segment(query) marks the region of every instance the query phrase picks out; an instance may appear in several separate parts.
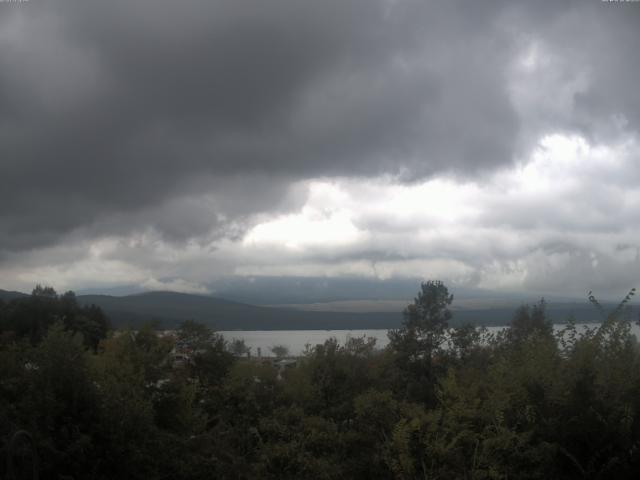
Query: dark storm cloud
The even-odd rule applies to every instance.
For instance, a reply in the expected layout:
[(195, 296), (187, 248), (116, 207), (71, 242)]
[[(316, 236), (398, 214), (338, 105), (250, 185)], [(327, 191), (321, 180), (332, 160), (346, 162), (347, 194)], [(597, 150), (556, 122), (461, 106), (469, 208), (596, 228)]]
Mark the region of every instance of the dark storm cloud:
[[(32, 2), (25, 4), (0, 4), (0, 218), (0, 249), (18, 250), (52, 243), (75, 228), (93, 226), (85, 231), (125, 230), (146, 224), (178, 240), (205, 233), (209, 229), (234, 230), (228, 226), (253, 214), (300, 205), (300, 196), (289, 191), (293, 181), (321, 176), (373, 176), (389, 172), (407, 181), (447, 170), (469, 177), (510, 163), (528, 121), (511, 103), (508, 70), (523, 45), (521, 30), (533, 38), (544, 34), (545, 45), (590, 74), (593, 82), (574, 97), (573, 110), (560, 119), (543, 110), (531, 112), (539, 121), (536, 132), (549, 126), (601, 131), (594, 118), (604, 113), (623, 115), (627, 130), (638, 129), (638, 90), (633, 87), (639, 60), (631, 55), (639, 38), (633, 27), (639, 10), (607, 10), (582, 3), (547, 2), (537, 11), (508, 2), (436, 2), (379, 0), (275, 1), (166, 1)], [(577, 30), (583, 16), (595, 27), (595, 37)], [(191, 210), (189, 205), (199, 194), (207, 200)], [(615, 75), (619, 87), (603, 90)]]
[[(513, 138), (517, 123), (504, 92), (500, 63), (504, 58), (504, 46), (491, 35), (491, 14), (478, 21), (446, 4), (428, 7), (417, 2), (351, 1), (303, 2), (284, 0), (265, 3), (259, 2), (32, 2), (21, 7), (2, 5), (0, 57), (0, 104), (2, 183), (0, 202), (2, 248), (16, 249), (46, 243), (72, 228), (101, 221), (105, 216), (158, 206), (175, 197), (200, 192), (214, 195), (226, 177), (271, 175), (271, 181), (286, 193), (288, 181), (322, 175), (373, 175), (388, 171), (414, 177), (449, 168), (465, 170), (497, 165), (510, 159), (510, 142), (500, 137), (506, 132)], [(270, 211), (270, 199), (248, 188), (232, 196), (248, 205), (248, 211)], [(476, 128), (481, 116), (484, 127)]]
[(534, 47), (538, 55), (538, 66), (520, 79), (520, 88), (529, 99), (520, 115), (525, 115), (533, 134), (548, 132), (576, 132), (595, 143), (607, 143), (630, 133), (637, 134), (640, 129), (640, 91), (637, 87), (637, 79), (640, 72), (640, 58), (637, 54), (640, 43), (640, 8), (630, 2), (615, 4), (611, 2), (587, 2), (575, 3), (563, 2), (563, 7), (546, 9), (553, 15), (536, 18), (532, 11), (518, 10), (509, 14), (509, 20), (519, 32), (520, 43)]

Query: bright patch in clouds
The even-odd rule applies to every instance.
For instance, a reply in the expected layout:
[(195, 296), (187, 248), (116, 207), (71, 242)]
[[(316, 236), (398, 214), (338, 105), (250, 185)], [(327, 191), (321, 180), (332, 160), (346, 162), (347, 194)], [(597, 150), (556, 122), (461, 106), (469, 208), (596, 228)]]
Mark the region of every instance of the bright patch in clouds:
[[(202, 236), (180, 243), (169, 241), (156, 231), (147, 229), (129, 235), (105, 237), (86, 244), (70, 244), (68, 254), (65, 250), (34, 252), (33, 268), (6, 266), (0, 274), (16, 277), (27, 288), (38, 282), (50, 283), (61, 289), (132, 283), (148, 290), (168, 290), (207, 294), (210, 278), (226, 274), (251, 275), (341, 276), (352, 275), (382, 279), (407, 276), (441, 278), (453, 284), (493, 289), (550, 291), (582, 294), (588, 288), (603, 290), (637, 284), (640, 267), (640, 187), (618, 187), (636, 172), (634, 162), (639, 150), (633, 138), (615, 145), (593, 145), (581, 136), (556, 134), (542, 137), (527, 159), (508, 169), (502, 169), (478, 182), (462, 181), (452, 177), (435, 177), (419, 183), (403, 184), (390, 175), (373, 179), (353, 178), (323, 178), (302, 183), (308, 194), (299, 209), (273, 217), (259, 215), (239, 239)], [(42, 266), (37, 258), (75, 258), (75, 260)], [(76, 258), (84, 248), (84, 258)]]
[(300, 212), (282, 216), (266, 221), (255, 226), (246, 234), (242, 242), (243, 246), (250, 248), (254, 246), (280, 246), (293, 250), (301, 250), (308, 247), (336, 247), (348, 245), (363, 240), (363, 236), (353, 223), (351, 217), (351, 211), (346, 205), (350, 198), (349, 194), (336, 183), (330, 182), (312, 182), (308, 183), (308, 197), (307, 202)]
[(246, 236), (243, 242), (244, 246), (271, 244), (297, 250), (307, 247), (332, 247), (351, 244), (362, 238), (361, 234), (353, 224), (348, 213), (344, 211), (333, 212), (320, 210), (314, 206), (305, 206), (300, 214), (287, 215), (255, 226)]
[[(310, 182), (308, 200), (300, 212), (258, 224), (244, 238), (242, 249), (246, 252), (269, 245), (279, 252), (270, 258), (264, 257), (248, 262), (236, 271), (243, 274), (302, 275), (306, 272), (318, 275), (352, 274), (382, 278), (407, 275), (446, 278), (455, 283), (500, 289), (545, 288), (572, 289), (567, 279), (576, 272), (592, 274), (583, 280), (605, 283), (601, 270), (622, 266), (620, 258), (634, 255), (640, 233), (634, 224), (620, 225), (620, 217), (637, 215), (630, 206), (640, 206), (640, 189), (624, 190), (619, 210), (611, 212), (607, 177), (623, 175), (638, 147), (632, 139), (617, 145), (592, 145), (581, 136), (553, 134), (543, 137), (526, 161), (496, 173), (481, 183), (461, 182), (451, 178), (436, 178), (417, 184), (401, 185), (389, 177), (375, 179), (339, 179)], [(611, 215), (615, 216), (619, 228), (609, 232)], [(633, 273), (620, 275), (622, 282), (633, 282)], [(631, 254), (627, 247), (621, 254), (617, 245), (635, 245)], [(565, 284), (554, 284), (555, 278), (564, 278)], [(576, 290), (584, 290), (585, 285), (575, 285)], [(292, 256), (287, 249), (296, 250)]]

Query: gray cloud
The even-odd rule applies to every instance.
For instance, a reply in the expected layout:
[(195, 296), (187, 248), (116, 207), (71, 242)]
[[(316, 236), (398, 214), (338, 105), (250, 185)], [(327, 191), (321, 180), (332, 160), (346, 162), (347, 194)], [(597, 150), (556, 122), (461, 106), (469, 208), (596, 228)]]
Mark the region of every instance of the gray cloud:
[[(452, 168), (464, 173), (509, 162), (518, 121), (505, 94), (502, 66), (510, 49), (496, 26), (490, 5), (479, 14), (459, 5), (357, 1), (302, 2), (281, 0), (269, 3), (203, 2), (34, 2), (21, 8), (4, 5), (0, 31), (5, 39), (0, 48), (0, 106), (2, 179), (0, 206), (3, 219), (2, 247), (14, 249), (48, 243), (58, 235), (116, 213), (147, 208), (188, 193), (216, 193), (220, 182), (201, 180), (270, 174), (283, 180), (331, 175), (376, 175), (384, 172), (403, 173), (408, 179)], [(253, 200), (253, 210), (270, 210), (263, 196), (245, 189), (243, 194)]]
[[(640, 133), (640, 56), (640, 8), (634, 4), (599, 2), (486, 2), (395, 0), (262, 1), (173, 1), (125, 0), (76, 2), (31, 0), (27, 3), (0, 3), (0, 261), (14, 266), (21, 252), (72, 243), (71, 252), (93, 239), (147, 235), (173, 245), (194, 242), (207, 250), (223, 240), (238, 241), (254, 223), (276, 214), (299, 209), (306, 201), (305, 181), (316, 178), (371, 178), (387, 175), (406, 185), (442, 175), (486, 186), (496, 172), (526, 160), (543, 135), (573, 132), (596, 144), (619, 143)], [(552, 230), (554, 235), (620, 231), (637, 220), (637, 199), (624, 195), (640, 178), (636, 147), (625, 161), (627, 170), (599, 168), (593, 178), (575, 168), (577, 186), (542, 199), (520, 196), (505, 204), (498, 184), (484, 201), (484, 210), (471, 226), (509, 231)], [(421, 242), (400, 248), (379, 239), (352, 249), (311, 252), (305, 258), (314, 262), (397, 262), (448, 257), (480, 271), (494, 259), (509, 261), (516, 257), (495, 246), (499, 234), (476, 249), (450, 241), (441, 251), (420, 255)], [(125, 246), (105, 256), (172, 278), (185, 275), (187, 264), (199, 281), (204, 280), (202, 257), (185, 260), (181, 272), (157, 259), (144, 242), (140, 248)], [(358, 227), (395, 235), (415, 231), (412, 220), (373, 211), (355, 221)], [(217, 259), (226, 271), (233, 271), (233, 260)], [(532, 243), (528, 254), (546, 248)], [(550, 236), (536, 235), (543, 244)], [(605, 200), (594, 201), (594, 191)]]

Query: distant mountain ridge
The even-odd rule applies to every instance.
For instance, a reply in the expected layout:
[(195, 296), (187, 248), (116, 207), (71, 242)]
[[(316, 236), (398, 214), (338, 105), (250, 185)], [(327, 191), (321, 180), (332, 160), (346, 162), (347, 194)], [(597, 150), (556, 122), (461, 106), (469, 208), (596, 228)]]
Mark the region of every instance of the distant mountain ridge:
[[(156, 322), (160, 328), (173, 328), (185, 320), (194, 320), (208, 325), (217, 330), (314, 330), (337, 329), (380, 329), (397, 328), (402, 324), (402, 306), (397, 311), (387, 308), (382, 311), (360, 311), (348, 308), (342, 311), (316, 304), (281, 306), (259, 306), (206, 295), (159, 291), (122, 296), (102, 295), (77, 295), (77, 301), (83, 305), (94, 304), (102, 308), (116, 328), (128, 326), (135, 327), (147, 322)], [(488, 326), (509, 324), (517, 307), (522, 302), (489, 305), (460, 301), (458, 306), (455, 301), (452, 307), (453, 318), (451, 322), (452, 326), (468, 323)], [(577, 322), (597, 322), (601, 320), (597, 311), (586, 302), (554, 302), (548, 304), (548, 314), (555, 323), (562, 323), (573, 315)], [(0, 299), (6, 301), (29, 296), (23, 293), (0, 290)], [(615, 305), (602, 304), (606, 311), (610, 311)]]
[(218, 330), (270, 330), (293, 329), (351, 329), (396, 328), (401, 324), (402, 318), (400, 313), (381, 312), (365, 313), (333, 312), (310, 312), (291, 309), (263, 307), (241, 303), (209, 296), (171, 292), (149, 292), (120, 297), (101, 295), (86, 295), (78, 296), (78, 301), (82, 304), (94, 304), (100, 306), (111, 319), (115, 326), (136, 325), (149, 321), (155, 321), (165, 328), (172, 328), (185, 320), (193, 320), (204, 323)]
[(14, 299), (19, 298), (27, 297), (29, 295), (24, 293), (13, 291), (8, 291), (0, 289), (0, 299), (4, 301), (9, 301)]
[[(254, 276), (228, 276), (212, 280), (203, 285), (210, 294), (216, 297), (252, 305), (271, 306), (291, 304), (303, 304), (362, 301), (402, 301), (408, 303), (412, 301), (423, 279), (415, 277), (411, 278), (390, 278), (386, 279), (355, 277), (327, 277), (273, 276), (258, 275)], [(587, 295), (573, 296), (558, 295), (552, 292), (493, 291), (486, 289), (450, 284), (448, 289), (455, 294), (454, 306), (459, 307), (470, 301), (477, 301), (516, 305), (525, 302), (532, 302), (544, 296), (550, 303), (584, 301)], [(119, 286), (79, 289), (75, 291), (77, 295), (95, 295), (124, 296), (147, 292), (141, 285), (124, 284)], [(166, 278), (161, 281), (172, 282), (173, 278)]]
[[(204, 295), (169, 292), (148, 292), (120, 297), (101, 295), (85, 295), (77, 297), (80, 303), (87, 304), (96, 304), (104, 310), (116, 326), (134, 325), (153, 320), (166, 327), (172, 327), (184, 320), (192, 319), (206, 324), (219, 330), (278, 330), (355, 329), (398, 328), (402, 322), (402, 307), (395, 311), (377, 311), (365, 312), (305, 309), (303, 305), (293, 308), (258, 306)], [(491, 326), (509, 324), (519, 303), (494, 307), (480, 306), (456, 307), (454, 300), (451, 325), (455, 326), (466, 323)], [(573, 315), (579, 323), (600, 322), (599, 312), (586, 302), (559, 302), (547, 304), (548, 315), (554, 322), (561, 323)], [(615, 305), (602, 304), (606, 311), (611, 310)]]

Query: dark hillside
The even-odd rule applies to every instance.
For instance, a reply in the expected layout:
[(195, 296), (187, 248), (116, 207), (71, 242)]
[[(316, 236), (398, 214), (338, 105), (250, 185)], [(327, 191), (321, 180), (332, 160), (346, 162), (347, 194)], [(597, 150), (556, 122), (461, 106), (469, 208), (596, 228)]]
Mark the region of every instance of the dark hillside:
[(174, 327), (184, 320), (195, 320), (220, 330), (244, 329), (249, 330), (306, 329), (353, 329), (394, 328), (400, 325), (402, 318), (401, 313), (377, 312), (371, 313), (309, 312), (290, 309), (262, 307), (235, 302), (207, 296), (168, 292), (151, 292), (147, 293), (120, 297), (100, 295), (87, 295), (78, 297), (78, 301), (83, 304), (94, 304), (102, 308), (110, 318), (114, 326), (135, 326), (151, 320), (158, 321), (162, 327), (170, 328)]
[[(194, 320), (219, 330), (297, 330), (397, 328), (402, 322), (402, 312), (357, 312), (307, 311), (300, 309), (257, 306), (208, 296), (171, 292), (149, 292), (121, 297), (102, 295), (83, 295), (78, 297), (79, 302), (86, 305), (94, 304), (102, 308), (115, 326), (137, 326), (149, 321), (156, 321), (164, 328), (173, 328), (184, 320)], [(508, 325), (517, 305), (498, 308), (466, 308), (454, 310), (451, 322), (452, 326), (468, 323), (487, 326)], [(557, 303), (548, 305), (548, 316), (556, 323), (565, 322), (572, 314), (579, 323), (599, 322), (598, 312), (587, 303)]]
[(27, 297), (28, 295), (20, 292), (1, 290), (0, 288), (0, 300), (7, 301), (13, 300), (14, 299)]

